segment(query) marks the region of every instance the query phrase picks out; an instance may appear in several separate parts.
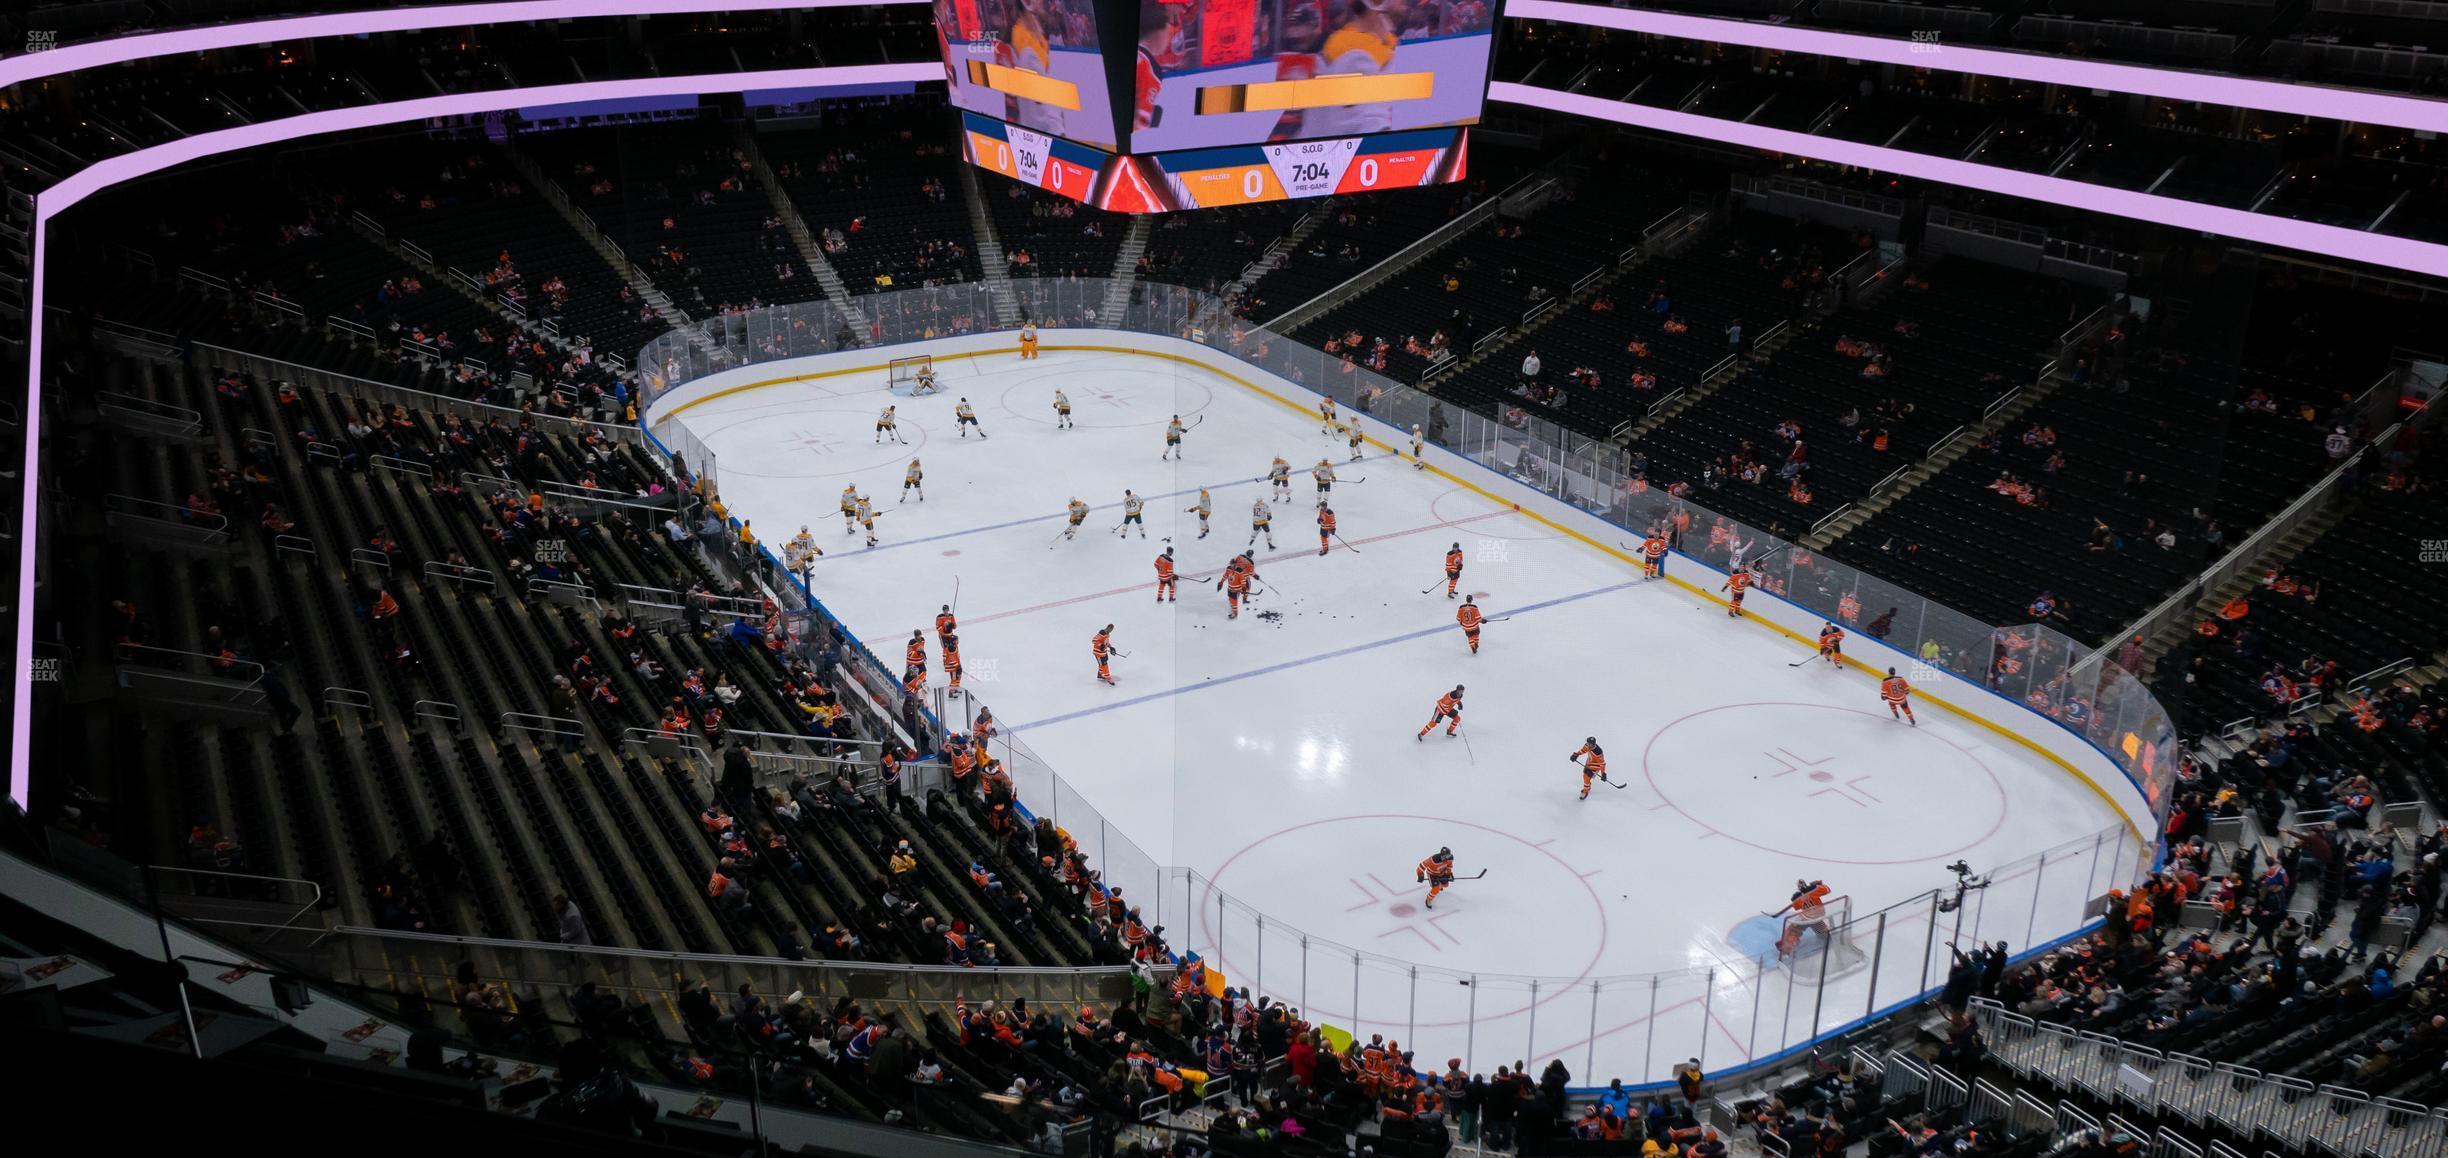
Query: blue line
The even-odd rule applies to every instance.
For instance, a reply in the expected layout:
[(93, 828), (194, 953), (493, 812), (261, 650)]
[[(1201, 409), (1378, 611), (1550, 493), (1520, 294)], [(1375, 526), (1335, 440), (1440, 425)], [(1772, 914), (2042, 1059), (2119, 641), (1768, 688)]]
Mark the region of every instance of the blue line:
[[(1188, 692), (1208, 689), (1293, 668), (1322, 662), (1454, 630), (1442, 625), (1295, 659), (1223, 677), (1209, 679), (1163, 691), (1010, 727), (1006, 730), (1012, 734), (1168, 698)], [(1518, 616), (1638, 586), (1639, 581), (1628, 581), (1542, 601), (1503, 612), (1503, 616)]]
[[(842, 553), (841, 558), (863, 557), (879, 550), (887, 550), (1048, 521), (1067, 518), (1067, 511), (1041, 516), (1036, 516), (937, 534), (915, 539), (884, 544), (868, 551)], [(1246, 482), (1264, 483), (1265, 476), (1253, 478), (1238, 478), (1230, 482), (1206, 484), (1162, 494), (1142, 496), (1146, 500), (1168, 500), (1194, 493), (1201, 489), (1223, 489)], [(1116, 503), (1090, 506), (1091, 512), (1120, 509), (1122, 504)], [(1363, 456), (1362, 463), (1378, 459), (1400, 458), (1398, 454)], [(1339, 468), (1353, 464), (1347, 462), (1333, 464)], [(1347, 485), (1352, 480), (1336, 480)], [(1295, 468), (1295, 474), (1306, 468)]]

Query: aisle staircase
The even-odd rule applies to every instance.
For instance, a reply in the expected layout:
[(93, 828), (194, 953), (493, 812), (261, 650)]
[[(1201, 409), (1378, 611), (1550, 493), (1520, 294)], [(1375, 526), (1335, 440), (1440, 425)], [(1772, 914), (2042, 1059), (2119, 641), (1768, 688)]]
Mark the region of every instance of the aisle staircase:
[(691, 325), (692, 319), (638, 267), (568, 195), (558, 182), (549, 177), (534, 158), (505, 140), (496, 146), (529, 187), (537, 191), (628, 284), (637, 298), (647, 304), (668, 327), (686, 333), (691, 344), (711, 353), (712, 343)]
[(1008, 258), (984, 202), (984, 193), (974, 165), (962, 164), (957, 167), (981, 269), (981, 275), (994, 304), (996, 324), (1003, 328), (1017, 328), (1023, 319), (1010, 276)]
[(1965, 456), (1984, 436), (2000, 431), (2069, 381), (2063, 374), (2053, 372), (2032, 384), (1995, 399), (1981, 421), (1958, 429), (1917, 462), (1901, 467), (1873, 486), (1866, 495), (1821, 518), (1800, 542), (1807, 550), (1820, 551), (1880, 513)]
[(1138, 263), (1147, 250), (1153, 229), (1153, 214), (1133, 214), (1117, 254), (1101, 309), (1101, 317), (1110, 320), (1123, 318), (1130, 300), (1130, 292), (1138, 278)]
[(399, 260), (425, 274), (430, 284), (440, 285), (495, 315), (522, 332), (536, 337), (565, 354), (577, 354), (577, 347), (563, 335), (559, 326), (548, 319), (531, 319), (524, 309), (485, 293), (474, 277), (462, 271), (444, 266), (426, 249), (405, 238), (395, 238), (362, 212), (350, 215), (350, 225), (355, 231)]
[(1330, 219), (1334, 209), (1335, 199), (1330, 198), (1301, 217), (1285, 235), (1269, 245), (1263, 253), (1222, 289), (1220, 296), (1227, 300), (1236, 300), (1266, 276), (1282, 266), (1312, 236)]
[(804, 264), (810, 269), (828, 299), (849, 322), (853, 332), (863, 334), (868, 330), (868, 320), (824, 252), (821, 245), (769, 165), (750, 126), (744, 122), (732, 125), (733, 140), (748, 161), (754, 176), (776, 215), (782, 222)]

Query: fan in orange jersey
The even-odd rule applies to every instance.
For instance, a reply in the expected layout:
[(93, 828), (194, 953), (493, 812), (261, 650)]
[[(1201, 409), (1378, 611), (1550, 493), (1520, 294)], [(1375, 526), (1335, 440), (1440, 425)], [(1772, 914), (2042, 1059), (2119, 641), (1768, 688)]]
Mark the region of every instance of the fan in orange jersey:
[(1109, 672), (1109, 658), (1117, 653), (1112, 646), (1110, 637), (1114, 626), (1108, 623), (1092, 638), (1092, 651), (1097, 663), (1097, 679), (1110, 685), (1117, 683)]
[(1790, 912), (1794, 917), (1784, 927), (1777, 943), (1780, 958), (1790, 956), (1799, 945), (1802, 931), (1807, 929), (1817, 934), (1823, 947), (1830, 943), (1825, 902), (1832, 892), (1823, 882), (1814, 880), (1797, 880), (1794, 893), (1783, 912)]
[(1729, 617), (1739, 617), (1743, 616), (1742, 605), (1745, 593), (1753, 581), (1753, 575), (1747, 570), (1736, 570), (1729, 574), (1721, 589), (1731, 593), (1727, 613)]
[(1583, 782), (1579, 799), (1586, 799), (1590, 793), (1593, 779), (1607, 780), (1605, 756), (1593, 735), (1586, 739), (1584, 744), (1567, 758), (1581, 764)]
[(1643, 571), (1644, 579), (1654, 580), (1664, 575), (1664, 562), (1668, 549), (1668, 542), (1663, 532), (1653, 527), (1644, 539), (1642, 547)]
[(1316, 519), (1319, 528), (1320, 544), (1319, 556), (1327, 554), (1329, 549), (1329, 540), (1337, 528), (1337, 517), (1330, 507), (1321, 501), (1318, 508)]
[(1881, 698), (1891, 710), (1891, 719), (1902, 719), (1918, 727), (1909, 700), (1911, 689), (1909, 682), (1897, 674), (1897, 670), (1891, 666), (1880, 686)]
[(952, 635), (957, 631), (957, 622), (950, 605), (946, 604), (942, 606), (934, 621), (934, 628), (939, 638), (939, 642), (945, 637)]
[(1457, 621), (1464, 631), (1470, 652), (1475, 655), (1479, 652), (1481, 629), (1484, 620), (1481, 610), (1476, 606), (1473, 598), (1466, 596), (1462, 604), (1457, 610)]
[(963, 666), (959, 653), (959, 640), (957, 634), (947, 634), (942, 636), (940, 642), (945, 669), (949, 679), (949, 690), (956, 695), (960, 693)]
[(1818, 637), (1818, 654), (1834, 666), (1842, 666), (1842, 643), (1845, 636), (1844, 630), (1833, 621), (1828, 621), (1823, 626)]
[(1446, 734), (1449, 738), (1455, 735), (1460, 721), (1464, 689), (1463, 685), (1457, 684), (1453, 690), (1441, 696), (1437, 702), (1431, 721), (1418, 732), (1414, 740), (1421, 740), (1440, 722), (1449, 721)]
[(1424, 906), (1432, 909), (1435, 898), (1451, 885), (1454, 879), (1455, 864), (1454, 857), (1449, 847), (1441, 848), (1419, 863), (1415, 873), (1416, 883), (1426, 883), (1430, 886)]
[(1166, 547), (1161, 555), (1156, 557), (1153, 564), (1157, 577), (1156, 600), (1161, 603), (1175, 596), (1176, 582), (1174, 552), (1171, 547)]
[(1445, 574), (1447, 582), (1448, 599), (1456, 597), (1458, 580), (1463, 570), (1464, 556), (1458, 542), (1451, 544), (1445, 558)]

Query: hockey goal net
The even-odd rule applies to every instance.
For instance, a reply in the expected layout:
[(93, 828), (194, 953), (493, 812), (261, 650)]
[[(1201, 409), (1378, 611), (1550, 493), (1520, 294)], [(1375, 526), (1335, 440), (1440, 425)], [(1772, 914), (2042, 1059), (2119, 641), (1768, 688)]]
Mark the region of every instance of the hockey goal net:
[(922, 374), (931, 380), (934, 373), (934, 365), (931, 356), (921, 355), (910, 357), (891, 359), (888, 364), (889, 388), (893, 394), (908, 395), (917, 392)]
[(1864, 963), (1865, 957), (1855, 941), (1852, 904), (1848, 895), (1838, 895), (1827, 898), (1822, 905), (1824, 916), (1816, 922), (1800, 914), (1788, 913), (1784, 920), (1777, 945), (1780, 958), (1789, 962), (1806, 960), (1812, 962), (1810, 976), (1817, 975), (1821, 954), (1829, 954), (1824, 967), (1831, 973), (1844, 971)]

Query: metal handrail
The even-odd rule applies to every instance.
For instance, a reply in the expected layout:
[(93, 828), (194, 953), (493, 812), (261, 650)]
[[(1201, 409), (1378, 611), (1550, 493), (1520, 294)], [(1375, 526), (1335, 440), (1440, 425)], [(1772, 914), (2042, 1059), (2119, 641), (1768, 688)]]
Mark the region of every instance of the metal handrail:
[(503, 712), (496, 722), (505, 730), (512, 729), (574, 737), (585, 736), (585, 729), (581, 720), (533, 713)]
[(104, 495), (104, 505), (106, 512), (166, 523), (192, 527), (207, 534), (227, 538), (230, 525), (227, 516), (219, 514), (204, 515), (193, 512), (184, 505), (114, 492)]

